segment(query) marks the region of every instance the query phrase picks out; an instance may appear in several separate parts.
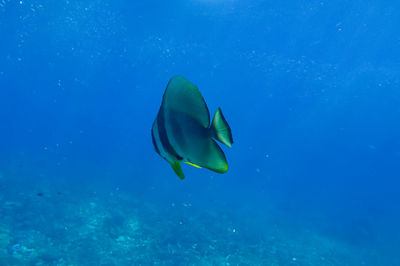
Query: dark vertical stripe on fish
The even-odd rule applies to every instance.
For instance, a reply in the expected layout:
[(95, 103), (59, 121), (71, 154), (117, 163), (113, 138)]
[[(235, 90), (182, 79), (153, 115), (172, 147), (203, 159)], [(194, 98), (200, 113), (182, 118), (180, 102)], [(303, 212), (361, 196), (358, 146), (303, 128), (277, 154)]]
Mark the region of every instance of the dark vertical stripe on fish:
[(161, 154), (155, 139), (154, 134), (154, 124), (151, 131), (152, 138), (152, 142), (155, 149), (157, 153), (161, 156)]
[(158, 115), (157, 119), (158, 119), (157, 123), (158, 125), (158, 130), (161, 143), (165, 151), (169, 154), (173, 156), (178, 160), (182, 160), (184, 158), (179, 155), (176, 152), (170, 143), (168, 139), (168, 138), (165, 127), (165, 121), (163, 109), (161, 109)]

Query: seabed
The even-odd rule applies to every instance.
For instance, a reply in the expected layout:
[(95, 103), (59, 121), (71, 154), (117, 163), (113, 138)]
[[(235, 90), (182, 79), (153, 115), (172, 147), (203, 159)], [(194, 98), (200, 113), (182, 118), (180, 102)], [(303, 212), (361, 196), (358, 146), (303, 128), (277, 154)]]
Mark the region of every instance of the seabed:
[(41, 188), (39, 193), (37, 188), (24, 191), (20, 188), (2, 190), (0, 197), (0, 265), (272, 265), (400, 265), (399, 260), (385, 257), (377, 251), (344, 242), (319, 233), (307, 226), (292, 228), (279, 222), (282, 215), (271, 211), (263, 218), (251, 217), (223, 208), (209, 209), (186, 202), (170, 202), (163, 205), (139, 199), (132, 194), (115, 190), (99, 192), (88, 188), (86, 193), (75, 193)]

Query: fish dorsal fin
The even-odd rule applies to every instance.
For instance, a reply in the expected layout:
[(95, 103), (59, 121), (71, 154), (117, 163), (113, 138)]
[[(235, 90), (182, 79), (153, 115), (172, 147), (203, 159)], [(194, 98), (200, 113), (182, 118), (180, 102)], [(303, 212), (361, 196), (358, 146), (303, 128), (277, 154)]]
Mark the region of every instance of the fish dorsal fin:
[(191, 117), (200, 123), (203, 127), (208, 128), (210, 124), (210, 118), (209, 111), (205, 102), (200, 92), (196, 86), (182, 76), (175, 76), (170, 79), (165, 92), (163, 99), (163, 107), (167, 110), (171, 110), (183, 113)]

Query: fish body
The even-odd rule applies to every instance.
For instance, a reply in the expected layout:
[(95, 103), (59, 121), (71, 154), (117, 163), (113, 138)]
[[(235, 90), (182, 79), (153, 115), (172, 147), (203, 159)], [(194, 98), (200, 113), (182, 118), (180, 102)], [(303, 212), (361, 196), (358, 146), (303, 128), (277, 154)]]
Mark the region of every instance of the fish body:
[(168, 162), (170, 163), (173, 169), (178, 176), (183, 180), (184, 176), (179, 163), (183, 162), (196, 167), (202, 168), (206, 168), (219, 173), (225, 173), (228, 169), (228, 165), (224, 153), (215, 141), (216, 139), (231, 148), (233, 142), (231, 130), (222, 113), (219, 107), (215, 114), (212, 122), (210, 125), (210, 117), (208, 108), (201, 94), (196, 86), (182, 76), (174, 76), (170, 80), (165, 90), (160, 108), (152, 127), (152, 140), (156, 152)]

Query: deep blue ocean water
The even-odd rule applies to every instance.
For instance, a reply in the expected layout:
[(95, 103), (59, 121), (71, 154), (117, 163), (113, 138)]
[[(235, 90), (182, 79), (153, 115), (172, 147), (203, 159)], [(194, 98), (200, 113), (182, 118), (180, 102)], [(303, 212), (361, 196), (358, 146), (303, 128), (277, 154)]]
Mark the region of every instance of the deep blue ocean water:
[[(400, 4), (396, 1), (294, 1), (182, 0), (160, 1), (84, 0), (34, 1), (0, 0), (0, 265), (400, 265)], [(232, 129), (234, 141), (233, 148), (223, 147), (230, 166), (229, 171), (223, 175), (185, 165), (183, 169), (186, 177), (182, 182), (166, 162), (154, 152), (150, 131), (168, 81), (173, 75), (182, 75), (198, 86), (212, 114), (220, 106)]]

